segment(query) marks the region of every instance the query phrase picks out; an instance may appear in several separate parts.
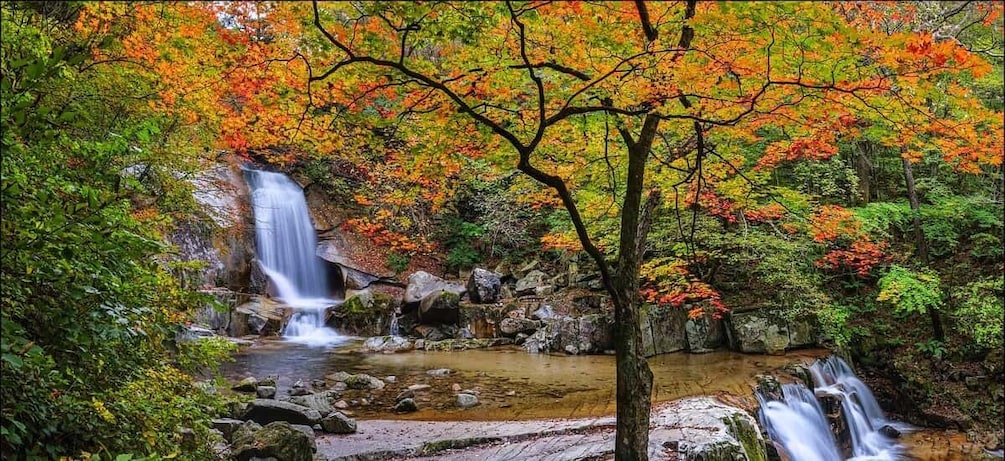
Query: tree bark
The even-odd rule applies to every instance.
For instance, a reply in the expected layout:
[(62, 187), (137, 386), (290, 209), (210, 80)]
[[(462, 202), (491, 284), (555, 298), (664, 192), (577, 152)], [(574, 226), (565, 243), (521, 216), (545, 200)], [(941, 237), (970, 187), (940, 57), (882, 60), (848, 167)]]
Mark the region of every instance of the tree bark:
[[(924, 264), (928, 264), (929, 260), (928, 248), (924, 232), (921, 226), (920, 209), (920, 203), (916, 189), (912, 165), (908, 159), (902, 157), (902, 161), (909, 203), (912, 211), (912, 217), (914, 236), (916, 247), (916, 252), (918, 256)], [(942, 323), (938, 309), (933, 307), (928, 309), (927, 312), (932, 326), (934, 338), (941, 341), (945, 337)]]

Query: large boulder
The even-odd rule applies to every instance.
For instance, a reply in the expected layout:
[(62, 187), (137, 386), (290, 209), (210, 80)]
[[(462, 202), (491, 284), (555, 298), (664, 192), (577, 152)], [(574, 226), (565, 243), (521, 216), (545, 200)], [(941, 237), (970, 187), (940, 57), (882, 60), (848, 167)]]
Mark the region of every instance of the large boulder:
[(352, 291), (341, 305), (328, 310), (326, 314), (326, 324), (344, 334), (359, 336), (375, 336), (385, 334), (389, 329), (389, 319), (398, 308), (396, 300), (385, 294), (364, 290), (359, 291)]
[(675, 456), (666, 459), (702, 461), (737, 461), (741, 460), (760, 461), (767, 459), (765, 444), (754, 418), (741, 409), (724, 404), (710, 397), (695, 397), (676, 401), (657, 411), (651, 421), (650, 446), (649, 453), (666, 453), (667, 450), (676, 451)]
[(469, 277), (467, 284), (467, 290), (469, 298), (473, 304), (489, 304), (497, 302), (499, 299), (501, 284), (501, 279), (499, 274), (480, 268), (475, 268)]
[(457, 293), (445, 290), (431, 292), (420, 300), (418, 319), (421, 323), (428, 324), (457, 324), (459, 320), (459, 307), (460, 297)]
[(746, 312), (732, 313), (730, 317), (730, 327), (731, 341), (734, 348), (744, 353), (781, 354), (790, 346), (789, 325), (781, 316), (772, 311), (766, 310), (755, 310)]
[(692, 353), (701, 353), (710, 352), (722, 345), (724, 336), (721, 320), (713, 318), (709, 313), (697, 318), (689, 318), (686, 323), (685, 328), (688, 350)]
[(807, 317), (799, 317), (789, 321), (789, 330), (790, 348), (812, 347), (817, 345), (817, 329), (812, 319)]
[(289, 402), (267, 399), (256, 399), (249, 402), (242, 416), (242, 419), (255, 421), (260, 424), (266, 424), (277, 421), (284, 421), (294, 424), (302, 424), (311, 425), (318, 424), (321, 419), (321, 414), (316, 410)]
[(515, 291), (518, 296), (521, 296), (534, 294), (537, 288), (546, 286), (549, 277), (543, 272), (535, 269), (530, 271), (523, 277), (518, 280), (515, 285)]
[(263, 427), (256, 423), (249, 421), (236, 430), (233, 436), (232, 455), (237, 461), (248, 461), (254, 459), (274, 459), (278, 461), (312, 461), (314, 454), (315, 442), (308, 434), (293, 427), (287, 422), (273, 422)]
[(687, 349), (686, 324), (689, 315), (683, 309), (656, 307), (650, 306), (640, 311), (640, 324), (643, 353), (647, 357), (655, 355), (670, 353)]
[(444, 291), (458, 295), (458, 298), (466, 292), (466, 288), (461, 284), (449, 282), (443, 279), (423, 271), (418, 271), (409, 276), (403, 300), (406, 305), (415, 305), (432, 293)]
[(579, 317), (568, 317), (545, 320), (542, 326), (525, 340), (524, 347), (530, 353), (564, 352), (573, 355), (578, 354), (601, 353), (613, 348), (613, 320), (606, 315), (596, 314)]
[(288, 310), (282, 305), (268, 298), (260, 296), (253, 296), (248, 302), (236, 307), (232, 313), (231, 322), (231, 335), (238, 336), (237, 330), (243, 330), (250, 333), (262, 335), (279, 334), (288, 319)]

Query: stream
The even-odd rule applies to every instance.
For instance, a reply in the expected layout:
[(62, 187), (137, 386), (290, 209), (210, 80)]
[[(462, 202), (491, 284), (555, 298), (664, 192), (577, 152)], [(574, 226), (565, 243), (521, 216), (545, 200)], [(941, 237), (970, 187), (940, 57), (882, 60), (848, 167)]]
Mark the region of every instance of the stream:
[[(369, 405), (351, 408), (355, 417), (362, 419), (467, 420), (477, 421), (596, 417), (615, 413), (615, 361), (613, 356), (601, 355), (566, 356), (528, 353), (520, 348), (511, 347), (455, 352), (416, 351), (398, 354), (363, 354), (355, 352), (362, 340), (347, 338), (343, 344), (329, 349), (321, 349), (279, 340), (263, 341), (238, 353), (235, 361), (224, 365), (222, 372), (230, 381), (250, 377), (277, 376), (278, 396), (284, 396), (297, 379), (307, 383), (338, 371), (369, 374), (378, 377), (395, 376), (396, 380), (380, 391), (347, 391), (373, 394)], [(703, 354), (665, 354), (648, 359), (654, 375), (653, 401), (664, 402), (690, 396), (725, 394), (748, 396), (747, 405), (756, 404), (750, 390), (755, 377), (792, 363), (808, 363), (828, 353), (824, 350), (806, 350), (779, 356), (753, 356), (726, 351)], [(413, 384), (427, 384), (432, 387), (419, 401), (419, 412), (395, 415), (390, 408), (397, 393)], [(453, 384), (479, 392), (480, 406), (462, 410), (453, 406)], [(448, 376), (429, 376), (426, 371), (444, 368), (452, 370)]]

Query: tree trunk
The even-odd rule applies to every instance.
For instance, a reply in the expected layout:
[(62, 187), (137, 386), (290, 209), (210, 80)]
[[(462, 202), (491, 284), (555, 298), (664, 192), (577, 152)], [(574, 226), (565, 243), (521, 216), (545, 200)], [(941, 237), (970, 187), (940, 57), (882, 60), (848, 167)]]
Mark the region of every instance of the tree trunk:
[[(908, 197), (912, 213), (913, 228), (916, 247), (916, 252), (918, 256), (924, 264), (928, 264), (929, 258), (927, 243), (925, 237), (924, 232), (921, 226), (920, 209), (920, 204), (915, 185), (912, 166), (908, 159), (902, 158), (905, 179)], [(931, 308), (927, 310), (932, 327), (934, 338), (940, 341), (944, 339), (944, 332), (939, 312), (937, 308)]]
[(618, 294), (613, 298), (615, 306), (615, 325), (617, 422), (615, 452), (615, 460), (648, 460), (648, 435), (650, 418), (653, 375), (642, 351), (641, 333), (637, 297), (637, 289), (630, 287), (629, 279), (620, 274), (616, 277)]
[(855, 168), (858, 180), (859, 203), (864, 205), (869, 203), (871, 199), (872, 171), (872, 165), (868, 157), (868, 144), (864, 143), (860, 143), (855, 161)]
[[(619, 461), (648, 461), (648, 437), (653, 375), (642, 352), (641, 332), (639, 318), (639, 274), (649, 219), (649, 215), (655, 207), (654, 203), (648, 203), (643, 212), (642, 200), (646, 162), (659, 124), (659, 117), (648, 115), (637, 140), (633, 140), (626, 131), (621, 132), (628, 146), (629, 159), (622, 215), (617, 268), (610, 286), (615, 307), (615, 337), (617, 384), (617, 422), (615, 452), (615, 459)], [(658, 200), (658, 193), (649, 196), (654, 200)]]

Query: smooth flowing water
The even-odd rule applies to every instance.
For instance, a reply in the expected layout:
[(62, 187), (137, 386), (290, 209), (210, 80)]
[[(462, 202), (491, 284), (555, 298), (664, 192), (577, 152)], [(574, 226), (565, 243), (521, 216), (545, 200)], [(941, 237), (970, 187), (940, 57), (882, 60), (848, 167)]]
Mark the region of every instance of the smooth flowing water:
[(851, 445), (851, 460), (899, 460), (904, 454), (903, 447), (894, 440), (883, 435), (879, 430), (885, 425), (890, 425), (902, 432), (911, 430), (909, 426), (887, 420), (873, 394), (840, 357), (833, 356), (815, 362), (809, 369), (814, 382), (814, 389), (810, 390), (801, 383), (782, 385), (782, 400), (770, 400), (761, 395), (757, 396), (761, 402), (760, 419), (769, 436), (791, 459), (803, 461), (841, 461), (845, 459), (817, 396), (832, 396), (840, 402)]
[(316, 255), (317, 239), (309, 214), (302, 188), (284, 174), (266, 171), (245, 169), (245, 177), (251, 190), (254, 212), (257, 256), (264, 272), (270, 279), (280, 300), (295, 310), (282, 334), (288, 340), (314, 346), (337, 344), (346, 340), (324, 325), (325, 309), (342, 302), (331, 298), (326, 278), (326, 269)]

